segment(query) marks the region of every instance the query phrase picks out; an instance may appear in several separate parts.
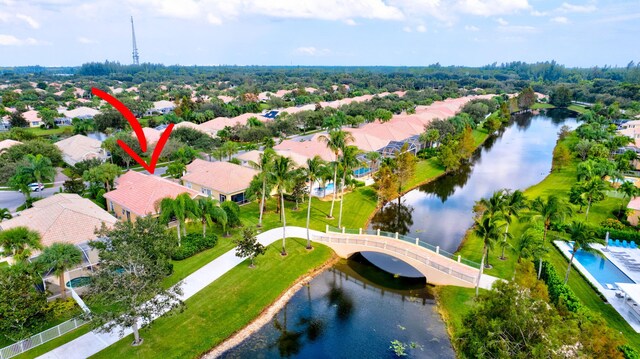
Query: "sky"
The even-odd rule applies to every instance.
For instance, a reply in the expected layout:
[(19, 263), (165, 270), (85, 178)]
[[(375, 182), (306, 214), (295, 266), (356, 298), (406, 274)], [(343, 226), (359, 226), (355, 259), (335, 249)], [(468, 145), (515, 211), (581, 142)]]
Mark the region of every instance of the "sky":
[(0, 0), (0, 66), (40, 65), (45, 66), (75, 66), (92, 61), (117, 61), (124, 64), (132, 63), (131, 18), (134, 17), (137, 42), (141, 62), (187, 65), (356, 65), (425, 66), (430, 64), (475, 66), (514, 61), (536, 62), (553, 60), (570, 67), (625, 66), (631, 61), (640, 62), (640, 1), (572, 0), (568, 2), (543, 0), (197, 0)]

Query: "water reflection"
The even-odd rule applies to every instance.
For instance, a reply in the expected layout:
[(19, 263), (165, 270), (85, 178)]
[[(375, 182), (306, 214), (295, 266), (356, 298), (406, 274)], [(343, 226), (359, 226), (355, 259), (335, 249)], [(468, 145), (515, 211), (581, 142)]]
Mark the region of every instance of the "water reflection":
[[(554, 110), (538, 114), (526, 114), (515, 116), (512, 125), (495, 136), (489, 138), (481, 148), (475, 152), (468, 163), (463, 164), (460, 169), (408, 193), (404, 197), (403, 205), (412, 208), (412, 221), (402, 217), (400, 223), (406, 223), (408, 228), (398, 227), (410, 236), (418, 237), (451, 252), (456, 250), (466, 231), (472, 224), (472, 208), (475, 201), (501, 188), (524, 189), (542, 180), (550, 172), (552, 155), (560, 126), (565, 125), (575, 129), (576, 122), (572, 112)], [(371, 226), (392, 228), (397, 227), (398, 219), (391, 217), (393, 202), (384, 207), (372, 219)]]
[(394, 233), (396, 232), (403, 235), (409, 232), (409, 228), (413, 225), (413, 219), (412, 214), (414, 210), (412, 206), (406, 204), (406, 201), (400, 196), (398, 200), (388, 204), (375, 214), (371, 221), (371, 225), (374, 229)]
[[(389, 347), (391, 341), (396, 339), (407, 344), (414, 342), (417, 347), (408, 351), (408, 358), (455, 358), (443, 322), (435, 309), (435, 303), (431, 294), (424, 297), (423, 293), (430, 293), (430, 288), (422, 284), (420, 288), (408, 290), (388, 288), (367, 280), (356, 271), (365, 267), (364, 263), (355, 264), (350, 260), (342, 261), (333, 268), (323, 273), (297, 292), (288, 303), (276, 316), (270, 325), (266, 325), (238, 346), (223, 354), (223, 358), (282, 358), (286, 357), (305, 358), (379, 358), (392, 357)], [(370, 265), (368, 271), (376, 271)]]

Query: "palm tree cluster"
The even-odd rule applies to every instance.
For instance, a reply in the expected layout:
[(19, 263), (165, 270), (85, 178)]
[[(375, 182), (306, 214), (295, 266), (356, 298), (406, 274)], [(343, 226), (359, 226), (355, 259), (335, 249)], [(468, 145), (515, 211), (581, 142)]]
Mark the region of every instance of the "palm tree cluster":
[(183, 193), (173, 198), (168, 197), (162, 199), (158, 204), (161, 222), (167, 224), (175, 220), (178, 240), (178, 246), (180, 246), (182, 236), (187, 234), (186, 229), (186, 219), (202, 222), (202, 236), (206, 237), (206, 229), (214, 223), (219, 223), (225, 232), (228, 219), (225, 210), (219, 206), (219, 201), (206, 197), (200, 197), (196, 199), (192, 199), (187, 193)]

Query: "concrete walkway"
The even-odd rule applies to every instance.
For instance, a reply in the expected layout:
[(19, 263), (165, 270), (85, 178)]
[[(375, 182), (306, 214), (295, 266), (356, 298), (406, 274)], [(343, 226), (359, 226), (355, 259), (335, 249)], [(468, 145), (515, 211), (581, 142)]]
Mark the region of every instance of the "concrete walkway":
[[(116, 329), (109, 333), (97, 333), (93, 331), (83, 335), (39, 357), (40, 358), (73, 359), (83, 359), (95, 354), (123, 338), (118, 335), (119, 330)], [(184, 301), (191, 297), (219, 278), (244, 260), (235, 256), (235, 249), (227, 252), (204, 266), (184, 279), (182, 287), (183, 291), (181, 298)], [(271, 244), (282, 238), (282, 227), (272, 229), (258, 235), (257, 237), (260, 243), (266, 246)], [(286, 238), (306, 238), (306, 228), (286, 226)], [(123, 331), (125, 336), (132, 333), (131, 328), (127, 328)], [(311, 230), (311, 235), (318, 235), (322, 232)]]

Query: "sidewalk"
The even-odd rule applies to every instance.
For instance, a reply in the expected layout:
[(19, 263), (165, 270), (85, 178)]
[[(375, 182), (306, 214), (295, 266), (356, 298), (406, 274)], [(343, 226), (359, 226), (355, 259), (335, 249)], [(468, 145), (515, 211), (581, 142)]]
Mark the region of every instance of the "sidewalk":
[[(95, 354), (123, 338), (118, 335), (118, 329), (110, 333), (96, 333), (92, 331), (77, 338), (39, 357), (40, 358), (73, 359), (83, 359)], [(182, 300), (185, 301), (219, 278), (244, 260), (235, 256), (235, 249), (232, 249), (204, 266), (184, 279), (182, 287), (183, 291)], [(282, 238), (282, 226), (259, 234), (257, 237), (260, 243), (266, 246), (271, 244)], [(287, 238), (306, 238), (306, 228), (287, 226), (286, 231)], [(125, 336), (132, 333), (132, 329), (128, 328), (123, 331)], [(311, 235), (318, 235), (322, 232), (311, 230)]]

